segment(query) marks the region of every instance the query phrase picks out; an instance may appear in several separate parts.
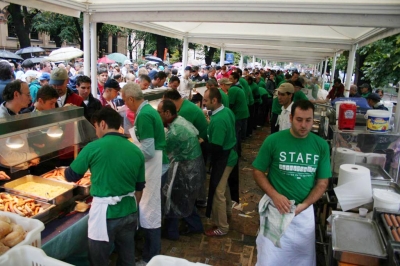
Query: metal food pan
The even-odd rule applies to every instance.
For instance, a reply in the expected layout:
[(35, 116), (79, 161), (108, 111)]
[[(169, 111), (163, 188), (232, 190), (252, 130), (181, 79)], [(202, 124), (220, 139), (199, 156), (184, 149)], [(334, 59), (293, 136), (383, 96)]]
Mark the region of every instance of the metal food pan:
[(387, 254), (383, 240), (380, 235), (376, 222), (370, 219), (364, 218), (335, 215), (332, 219), (332, 246), (334, 258), (342, 262), (350, 263), (359, 265), (370, 266), (380, 265), (382, 263), (386, 260)]
[(379, 165), (362, 163), (358, 163), (355, 165), (360, 165), (365, 167), (369, 169), (370, 171), (371, 180), (388, 180), (388, 181), (392, 180), (391, 176)]
[[(43, 201), (56, 205), (58, 205), (72, 198), (73, 194), (72, 190), (77, 186), (72, 184), (44, 178), (38, 176), (28, 175), (7, 183), (3, 185), (6, 191), (18, 195), (22, 195), (36, 200)], [(27, 182), (31, 182), (42, 183), (55, 186), (60, 186), (68, 189), (63, 193), (52, 198), (45, 198), (37, 195), (31, 194), (27, 192), (14, 189), (16, 187)]]
[[(59, 182), (63, 182), (69, 184), (74, 184), (76, 187), (76, 189), (74, 190), (77, 195), (81, 195), (86, 196), (90, 195), (90, 191), (91, 185), (79, 185), (75, 183), (71, 182), (54, 179), (50, 178), (45, 178), (47, 179), (54, 180)], [(42, 175), (42, 176), (52, 172), (56, 169), (49, 171), (43, 174)], [(67, 168), (67, 166), (60, 166), (62, 167), (57, 167), (60, 168)]]
[[(39, 201), (34, 199), (34, 203), (36, 204), (40, 204), (43, 209), (43, 211), (35, 215), (29, 218), (36, 219), (43, 221), (47, 220), (48, 215), (50, 210), (55, 207), (55, 205), (47, 203), (48, 202)], [(12, 196), (17, 196), (18, 198), (27, 199), (33, 199), (31, 198), (6, 192), (1, 192), (0, 195), (3, 194), (8, 194)]]

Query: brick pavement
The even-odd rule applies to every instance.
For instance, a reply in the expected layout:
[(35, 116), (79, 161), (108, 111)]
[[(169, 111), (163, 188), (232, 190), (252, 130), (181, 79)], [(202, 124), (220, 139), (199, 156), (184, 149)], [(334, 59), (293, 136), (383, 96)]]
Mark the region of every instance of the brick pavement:
[[(259, 217), (256, 210), (260, 199), (262, 196), (262, 192), (255, 183), (252, 177), (251, 164), (255, 158), (262, 143), (269, 132), (269, 128), (263, 128), (255, 131), (252, 137), (245, 141), (242, 146), (244, 158), (240, 159), (239, 165), (240, 169), (240, 202), (251, 218), (239, 216), (240, 211), (233, 209), (232, 216), (230, 220), (230, 230), (227, 235), (219, 237), (208, 237), (203, 234), (197, 234), (189, 236), (181, 236), (178, 241), (173, 241), (162, 238), (162, 247), (161, 254), (164, 255), (182, 258), (192, 262), (199, 262), (211, 265), (220, 266), (231, 266), (235, 265), (240, 266), (252, 266), (256, 264), (257, 254), (255, 241), (259, 225)], [(211, 221), (204, 216), (205, 209), (200, 209), (199, 212), (202, 217), (203, 224), (206, 230), (212, 226)]]

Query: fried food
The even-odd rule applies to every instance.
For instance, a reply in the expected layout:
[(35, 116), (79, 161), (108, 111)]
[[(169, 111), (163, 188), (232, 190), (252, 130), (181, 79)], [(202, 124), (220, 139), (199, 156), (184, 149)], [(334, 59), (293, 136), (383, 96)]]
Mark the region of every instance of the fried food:
[[(0, 195), (0, 210), (7, 212), (13, 212), (18, 214), (23, 217), (27, 217), (29, 218), (44, 210), (39, 203), (35, 203), (34, 199), (28, 199), (2, 192)], [(7, 221), (5, 222), (11, 223), (9, 218), (5, 216), (0, 216), (0, 220)]]

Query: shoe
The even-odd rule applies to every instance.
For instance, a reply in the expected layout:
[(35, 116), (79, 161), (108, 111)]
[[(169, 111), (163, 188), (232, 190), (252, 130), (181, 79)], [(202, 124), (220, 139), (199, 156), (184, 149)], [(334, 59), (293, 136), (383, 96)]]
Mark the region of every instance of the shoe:
[(221, 231), (221, 230), (217, 228), (218, 229), (210, 229), (205, 232), (206, 235), (211, 237), (212, 236), (222, 236), (228, 234)]
[(142, 260), (137, 262), (134, 264), (137, 266), (145, 266), (148, 264), (144, 261)]

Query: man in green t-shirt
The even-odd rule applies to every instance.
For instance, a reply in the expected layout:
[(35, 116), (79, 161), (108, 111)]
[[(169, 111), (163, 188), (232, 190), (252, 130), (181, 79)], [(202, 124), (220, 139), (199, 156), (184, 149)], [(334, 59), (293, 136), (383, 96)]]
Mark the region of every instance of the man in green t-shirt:
[(367, 98), (372, 91), (371, 86), (367, 83), (365, 83), (360, 86), (361, 97), (366, 98)]
[(168, 130), (166, 134), (166, 141), (167, 145), (166, 150), (171, 162), (170, 168), (175, 171), (169, 171), (168, 180), (163, 188), (163, 193), (166, 197), (165, 220), (165, 233), (167, 238), (173, 240), (179, 239), (179, 218), (183, 218), (188, 226), (188, 231), (192, 233), (203, 233), (203, 226), (201, 220), (196, 210), (195, 203), (197, 198), (206, 178), (206, 172), (198, 137), (198, 131), (189, 121), (178, 115), (175, 104), (170, 100), (163, 100), (158, 105), (157, 110), (165, 126)]
[[(89, 246), (89, 256), (91, 265), (108, 265), (110, 248), (114, 243), (118, 243), (118, 252), (120, 261), (135, 261), (135, 254), (134, 237), (138, 222), (137, 204), (140, 203), (145, 182), (145, 172), (144, 157), (141, 151), (123, 135), (118, 132), (122, 120), (120, 115), (114, 110), (110, 108), (104, 108), (93, 114), (92, 118), (98, 139), (85, 146), (72, 163), (65, 171), (66, 180), (75, 182), (82, 178), (89, 168), (91, 172), (91, 188), (90, 192), (93, 197), (92, 205), (89, 214), (88, 230)], [(125, 159), (120, 159), (122, 154)]]
[[(270, 230), (265, 225), (274, 225), (274, 221), (269, 221), (267, 216), (260, 217), (261, 227), (264, 233), (260, 233), (257, 238), (258, 263), (264, 265), (315, 265), (315, 229), (313, 204), (319, 199), (325, 191), (328, 184), (328, 180), (331, 176), (329, 147), (326, 141), (314, 134), (310, 133), (313, 123), (314, 104), (307, 100), (299, 100), (293, 104), (291, 111), (291, 128), (276, 133), (268, 137), (264, 142), (253, 164), (253, 176), (256, 182), (266, 194), (261, 201), (268, 203), (267, 208), (270, 212), (278, 211), (284, 220), (284, 214), (295, 213), (293, 219), (284, 231), (280, 241), (280, 248), (276, 247), (270, 239), (264, 235)], [(267, 178), (264, 174), (268, 171)]]
[(245, 96), (245, 92), (242, 88), (239, 82), (240, 77), (238, 73), (232, 72), (229, 77), (229, 81), (233, 84), (228, 90), (228, 94), (230, 102), (230, 108), (233, 112), (235, 114), (236, 122), (235, 126), (236, 130), (237, 146), (237, 151), (240, 158), (241, 155), (241, 142), (245, 140), (246, 136), (247, 125), (247, 121), (250, 115)]
[(225, 87), (225, 82), (229, 82), (230, 81), (226, 78), (223, 78), (221, 79), (217, 82), (215, 78), (210, 78), (206, 83), (206, 87), (207, 89), (214, 88), (218, 89), (220, 91), (221, 95), (221, 101), (224, 106), (225, 107), (229, 108), (229, 101), (228, 92), (226, 88)]
[(121, 90), (123, 99), (127, 107), (135, 113), (134, 127), (129, 131), (135, 144), (141, 149), (145, 158), (146, 182), (146, 188), (144, 189), (142, 199), (139, 205), (140, 215), (140, 224), (145, 234), (145, 240), (143, 252), (143, 261), (147, 263), (154, 256), (159, 255), (161, 248), (161, 192), (160, 194), (162, 180), (166, 179), (169, 163), (168, 158), (165, 153), (166, 143), (163, 123), (158, 113), (148, 102), (144, 100), (143, 93), (139, 85), (134, 83), (127, 83)]
[(217, 228), (210, 229), (205, 232), (207, 236), (218, 236), (227, 234), (229, 230), (229, 225), (227, 221), (227, 214), (231, 201), (230, 188), (227, 186), (229, 177), (233, 168), (237, 163), (237, 155), (234, 149), (236, 144), (235, 129), (235, 117), (231, 110), (224, 107), (221, 103), (221, 95), (218, 89), (213, 88), (205, 91), (203, 102), (208, 110), (212, 111), (210, 122), (208, 129), (208, 139), (210, 144), (211, 158), (211, 170), (209, 190), (206, 214), (207, 217), (211, 217)]

